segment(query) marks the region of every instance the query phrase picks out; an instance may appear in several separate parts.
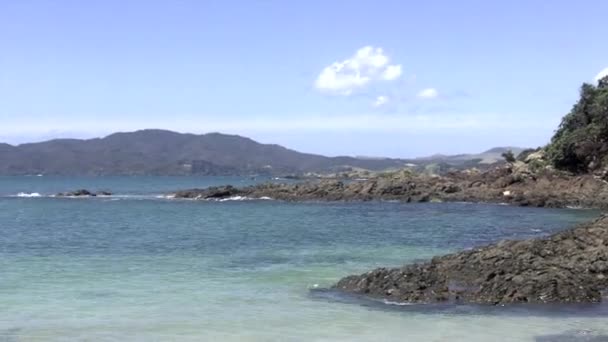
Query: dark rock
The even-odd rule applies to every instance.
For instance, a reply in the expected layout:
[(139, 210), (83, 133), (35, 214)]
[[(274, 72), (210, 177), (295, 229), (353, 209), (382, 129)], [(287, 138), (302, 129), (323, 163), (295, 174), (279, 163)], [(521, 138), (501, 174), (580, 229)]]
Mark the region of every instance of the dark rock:
[(220, 187), (211, 187), (203, 189), (192, 189), (179, 191), (173, 194), (175, 198), (192, 199), (220, 199), (227, 198), (235, 196), (240, 195), (241, 191), (231, 186), (224, 186)]
[(81, 190), (77, 190), (69, 194), (71, 196), (95, 196), (95, 194), (85, 189), (79, 189)]
[(111, 196), (112, 194), (111, 192), (107, 191), (99, 191), (95, 193), (85, 189), (79, 189), (74, 191), (62, 193), (57, 193), (56, 196), (59, 197), (87, 197), (106, 196)]
[(608, 208), (608, 184), (590, 175), (574, 176), (558, 172), (543, 172), (522, 178), (521, 173), (514, 175), (512, 166), (496, 168), (482, 173), (460, 172), (453, 172), (443, 177), (434, 177), (410, 174), (393, 178), (373, 178), (362, 181), (344, 182), (333, 180), (311, 181), (294, 184), (265, 183), (241, 188), (234, 188), (230, 186), (178, 191), (174, 196), (180, 198), (223, 198), (237, 195), (255, 198), (266, 197), (289, 201), (348, 201), (397, 200), (407, 202), (425, 202), (434, 201), (443, 202), (456, 201), (502, 203), (507, 203), (524, 206), (545, 207), (561, 207), (574, 206)]
[(96, 194), (85, 189), (79, 189), (77, 190), (65, 193), (59, 193), (55, 196), (62, 197), (92, 197), (96, 196)]
[(448, 194), (456, 193), (457, 192), (461, 191), (461, 188), (457, 185), (453, 184), (449, 184), (443, 188), (443, 191)]
[(502, 241), (496, 244), (434, 258), (429, 262), (409, 265), (395, 269), (380, 268), (364, 274), (343, 278), (334, 287), (339, 290), (402, 302), (430, 303), (450, 301), (489, 304), (526, 303), (589, 303), (602, 301), (602, 291), (608, 290), (608, 216), (604, 216), (591, 223), (543, 238), (518, 241)]

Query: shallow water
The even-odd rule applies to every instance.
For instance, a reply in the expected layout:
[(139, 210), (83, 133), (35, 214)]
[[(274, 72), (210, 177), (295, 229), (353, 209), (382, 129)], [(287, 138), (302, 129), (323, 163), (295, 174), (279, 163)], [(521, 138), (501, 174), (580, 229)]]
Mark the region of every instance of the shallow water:
[[(397, 306), (351, 297), (324, 290), (344, 275), (363, 272), (378, 266), (397, 266), (403, 263), (504, 238), (541, 236), (597, 216), (597, 211), (543, 209), (471, 204), (329, 203), (287, 203), (275, 201), (246, 201), (212, 202), (157, 199), (153, 196), (127, 197), (122, 195), (154, 195), (177, 189), (227, 183), (246, 184), (256, 181), (248, 178), (123, 177), (113, 178), (3, 177), (0, 186), (0, 341), (92, 340), (97, 341), (150, 340), (265, 340), (482, 341), (601, 341), (608, 332), (608, 318), (604, 306), (558, 308)], [(20, 192), (48, 194), (81, 188), (114, 190), (118, 197), (82, 199), (9, 197)]]

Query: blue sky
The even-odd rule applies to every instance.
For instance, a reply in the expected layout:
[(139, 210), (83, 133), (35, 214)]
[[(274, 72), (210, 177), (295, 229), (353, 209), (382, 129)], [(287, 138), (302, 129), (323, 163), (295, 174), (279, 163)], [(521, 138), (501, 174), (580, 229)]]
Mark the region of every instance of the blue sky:
[(438, 153), (476, 152), (498, 145), (535, 146), (544, 144), (576, 99), (581, 82), (590, 82), (608, 66), (605, 17), (608, 12), (608, 1), (342, 1), (68, 1), (0, 0), (0, 141), (16, 143), (59, 137), (90, 137), (145, 128), (161, 128), (198, 133), (214, 131), (244, 135), (265, 142), (314, 153), (406, 157)]

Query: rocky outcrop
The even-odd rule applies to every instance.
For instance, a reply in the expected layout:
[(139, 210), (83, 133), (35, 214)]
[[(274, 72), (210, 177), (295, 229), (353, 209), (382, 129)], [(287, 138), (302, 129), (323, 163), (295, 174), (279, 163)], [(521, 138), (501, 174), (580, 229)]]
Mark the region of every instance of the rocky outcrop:
[(112, 193), (108, 191), (104, 191), (92, 192), (86, 189), (79, 189), (77, 190), (64, 193), (57, 193), (56, 196), (59, 197), (86, 197), (105, 196), (110, 196), (113, 194)]
[(229, 185), (227, 186), (216, 187), (212, 187), (201, 189), (192, 189), (179, 191), (173, 194), (173, 197), (177, 198), (190, 199), (218, 199), (227, 198), (240, 195), (243, 191)]
[(348, 181), (328, 180), (286, 184), (269, 183), (240, 188), (224, 187), (178, 191), (172, 195), (176, 198), (214, 199), (235, 196), (245, 196), (251, 198), (269, 197), (275, 199), (290, 201), (351, 201), (394, 200), (407, 202), (456, 201), (473, 202), (506, 203), (523, 206), (550, 207), (566, 207), (570, 206), (608, 208), (608, 183), (592, 175), (573, 176), (566, 173), (543, 169), (539, 171), (532, 168), (530, 164), (517, 162), (484, 172), (468, 171), (454, 172), (442, 177), (399, 173), (392, 176), (359, 181)]
[(593, 222), (543, 238), (518, 241), (503, 241), (496, 244), (434, 258), (430, 261), (392, 269), (380, 268), (364, 274), (344, 278), (333, 287), (338, 290), (392, 301), (416, 303), (455, 302), (491, 304), (526, 303), (582, 303), (601, 302), (604, 290), (608, 289), (608, 216), (604, 216)]

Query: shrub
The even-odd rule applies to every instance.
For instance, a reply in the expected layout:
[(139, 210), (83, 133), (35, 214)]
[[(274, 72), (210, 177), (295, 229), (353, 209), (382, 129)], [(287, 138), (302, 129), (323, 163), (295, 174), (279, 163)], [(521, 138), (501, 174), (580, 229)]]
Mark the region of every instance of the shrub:
[(500, 155), (505, 159), (506, 162), (510, 163), (514, 163), (516, 160), (516, 159), (512, 151), (510, 150), (509, 150), (505, 152)]

